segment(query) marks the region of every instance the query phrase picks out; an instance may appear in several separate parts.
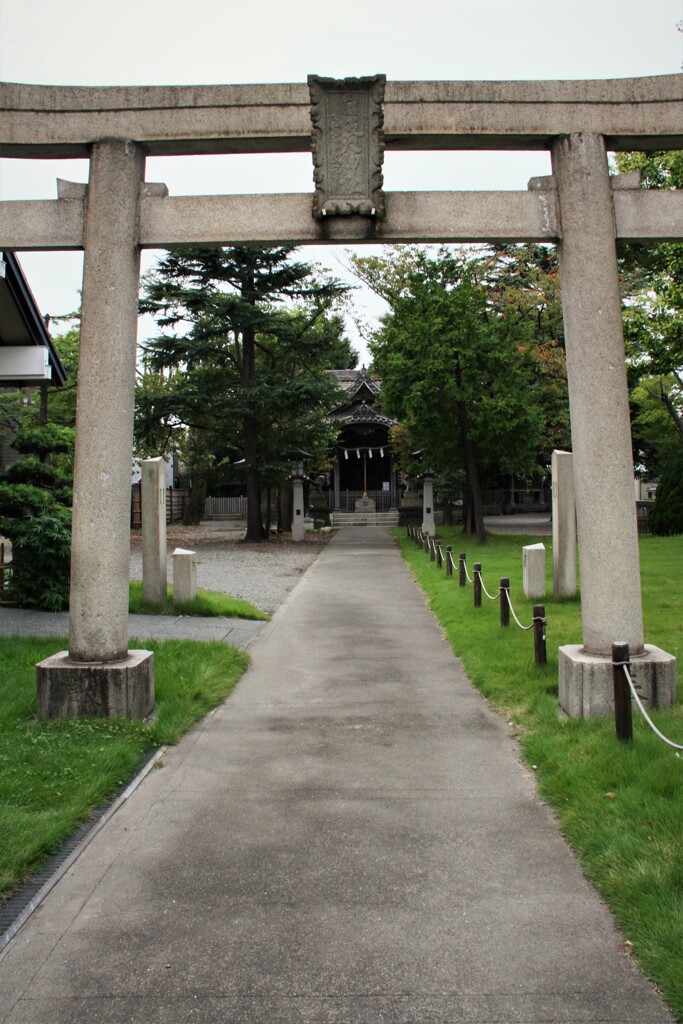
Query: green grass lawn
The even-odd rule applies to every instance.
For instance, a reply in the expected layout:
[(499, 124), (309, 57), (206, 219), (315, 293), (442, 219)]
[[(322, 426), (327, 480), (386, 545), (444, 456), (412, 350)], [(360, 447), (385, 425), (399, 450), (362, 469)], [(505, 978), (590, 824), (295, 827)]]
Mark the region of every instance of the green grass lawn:
[[(248, 665), (248, 654), (224, 644), (184, 640), (145, 641), (144, 647), (154, 651), (156, 717), (153, 725), (118, 719), (55, 720), (39, 722), (35, 719), (36, 703), (35, 663), (68, 646), (65, 638), (36, 639), (0, 638), (0, 875), (0, 898), (5, 897), (43, 862), (75, 828), (132, 776), (147, 750), (176, 742), (187, 729), (227, 696)], [(131, 647), (144, 646), (131, 640)]]
[(168, 585), (168, 599), (164, 604), (145, 601), (143, 597), (143, 581), (131, 581), (129, 588), (129, 612), (134, 613), (196, 616), (211, 617), (220, 616), (253, 620), (266, 620), (271, 617), (246, 601), (234, 598), (227, 594), (199, 589), (193, 601), (176, 603), (173, 597), (173, 585)]
[[(524, 760), (537, 776), (540, 796), (554, 808), (561, 830), (577, 853), (585, 872), (610, 906), (640, 967), (654, 980), (675, 1013), (683, 1021), (683, 758), (655, 737), (634, 708), (634, 743), (622, 744), (615, 737), (614, 719), (570, 720), (559, 716), (557, 700), (557, 646), (581, 642), (581, 620), (579, 599), (546, 600), (548, 666), (541, 670), (534, 665), (532, 631), (499, 627), (499, 605), (483, 596), (481, 609), (474, 609), (472, 586), (460, 589), (456, 571), (451, 579), (401, 531), (397, 533), (403, 553), (472, 682), (513, 725), (521, 743)], [(646, 640), (681, 658), (683, 653), (683, 537), (661, 538), (646, 536), (641, 539), (641, 570)], [(525, 599), (522, 590), (522, 546), (539, 538), (489, 536), (487, 544), (477, 548), (473, 540), (464, 541), (460, 530), (441, 528), (437, 536), (457, 554), (465, 550), (471, 576), (473, 562), (481, 561), (483, 581), (491, 594), (497, 593), (500, 576), (510, 576), (512, 606), (523, 624), (531, 623), (533, 601)], [(659, 729), (676, 743), (683, 744), (683, 704), (679, 701), (674, 708), (651, 713)], [(552, 596), (552, 552), (550, 538), (546, 539), (547, 593)]]

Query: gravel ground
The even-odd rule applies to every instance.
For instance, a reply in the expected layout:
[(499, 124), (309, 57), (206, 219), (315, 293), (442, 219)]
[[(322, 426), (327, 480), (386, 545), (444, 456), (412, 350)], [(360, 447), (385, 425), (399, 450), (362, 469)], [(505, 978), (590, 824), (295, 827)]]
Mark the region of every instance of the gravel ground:
[[(167, 536), (168, 561), (167, 565), (168, 579), (172, 583), (172, 552), (178, 546), (197, 552), (198, 584), (200, 588), (229, 594), (234, 597), (248, 601), (264, 612), (273, 613), (316, 558), (329, 539), (329, 534), (320, 539), (312, 534), (302, 543), (293, 543), (287, 540), (269, 541), (262, 544), (244, 544), (243, 539), (245, 531), (243, 523), (205, 522), (197, 527), (186, 527), (175, 524), (168, 527)], [(131, 535), (131, 579), (142, 579), (141, 531), (133, 531)]]

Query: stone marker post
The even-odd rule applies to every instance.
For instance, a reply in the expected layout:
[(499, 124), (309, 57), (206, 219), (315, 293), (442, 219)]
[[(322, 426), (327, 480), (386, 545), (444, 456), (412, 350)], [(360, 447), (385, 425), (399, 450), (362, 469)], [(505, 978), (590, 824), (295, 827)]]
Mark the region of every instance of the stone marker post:
[(526, 597), (544, 597), (546, 592), (546, 582), (545, 578), (546, 566), (546, 555), (544, 543), (523, 546), (523, 591)]
[(436, 531), (435, 525), (434, 506), (434, 488), (433, 475), (429, 472), (423, 476), (423, 513), (422, 532), (433, 537)]
[(196, 597), (197, 589), (197, 559), (196, 552), (180, 548), (176, 548), (173, 553), (173, 575), (174, 603), (185, 603), (191, 601)]
[[(560, 648), (560, 703), (570, 714), (589, 715), (604, 713), (613, 707), (610, 655), (614, 640), (626, 641), (634, 657), (645, 654), (629, 412), (621, 308), (616, 255), (614, 206), (604, 139), (600, 135), (582, 132), (558, 137), (553, 144), (552, 159), (561, 227), (559, 257), (568, 375), (580, 563), (583, 645)], [(648, 688), (656, 703), (671, 703), (675, 679), (675, 659), (658, 651), (651, 668), (659, 679)]]
[(98, 714), (143, 717), (151, 711), (154, 701), (152, 653), (144, 651), (128, 651), (128, 606), (131, 479), (139, 274), (138, 224), (140, 191), (144, 176), (144, 153), (140, 145), (110, 138), (92, 145), (84, 233), (84, 262), (74, 470), (69, 653), (63, 652), (37, 666), (39, 714), (46, 716)]
[(156, 603), (165, 603), (167, 598), (166, 503), (166, 463), (161, 457), (142, 460), (141, 468), (142, 474), (141, 484), (143, 594), (144, 600)]
[(576, 507), (574, 483), (573, 454), (569, 452), (554, 450), (552, 454), (552, 522), (553, 554), (553, 599), (575, 596), (577, 588), (576, 565)]
[(305, 537), (304, 514), (304, 502), (303, 479), (301, 476), (295, 476), (292, 481), (293, 487), (293, 503), (292, 540), (296, 542), (302, 542)]

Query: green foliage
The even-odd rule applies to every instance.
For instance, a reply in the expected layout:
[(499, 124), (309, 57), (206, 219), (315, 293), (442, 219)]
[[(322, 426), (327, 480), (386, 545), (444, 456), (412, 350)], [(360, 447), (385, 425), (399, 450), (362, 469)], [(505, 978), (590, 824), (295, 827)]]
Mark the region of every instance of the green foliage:
[(296, 449), (322, 454), (330, 439), (324, 417), (335, 390), (325, 370), (339, 360), (346, 366), (354, 359), (335, 308), (347, 289), (335, 280), (315, 277), (310, 265), (292, 260), (292, 248), (234, 247), (225, 249), (172, 249), (146, 280), (140, 309), (153, 315), (163, 332), (145, 347), (146, 370), (138, 389), (136, 412), (136, 439), (149, 455), (175, 450), (189, 468), (195, 486), (204, 486), (239, 463), (246, 482), (249, 512), (247, 539), (259, 540), (266, 536), (260, 518), (260, 487), (286, 480), (290, 470), (288, 453)]
[(156, 719), (153, 725), (121, 719), (62, 719), (36, 722), (35, 663), (66, 647), (65, 637), (47, 640), (0, 638), (0, 834), (0, 894), (7, 895), (44, 861), (94, 809), (130, 779), (147, 750), (175, 742), (192, 725), (227, 696), (248, 665), (248, 655), (223, 643), (203, 643), (195, 641), (131, 641), (132, 645), (154, 650)]
[[(633, 441), (636, 462), (652, 476), (658, 475), (674, 455), (670, 442), (672, 426), (677, 435), (677, 448), (683, 444), (683, 243), (620, 245), (620, 271), (624, 304), (624, 326), (629, 382), (635, 407)], [(615, 158), (617, 168), (622, 173), (638, 169), (641, 173), (641, 187), (648, 189), (683, 189), (683, 151), (646, 153), (619, 153)], [(657, 401), (664, 416), (652, 414)]]
[(23, 606), (52, 611), (59, 611), (68, 607), (71, 533), (71, 509), (55, 504), (51, 510), (36, 516), (30, 515), (23, 520), (20, 527), (10, 531), (13, 546), (12, 561), (13, 570), (11, 595)]
[(654, 507), (651, 511), (648, 520), (651, 531), (656, 535), (669, 536), (683, 533), (683, 449), (679, 449), (675, 455), (670, 458), (663, 472), (657, 489)]
[[(581, 635), (580, 601), (546, 599), (549, 662), (545, 670), (535, 667), (531, 637), (514, 626), (500, 629), (497, 602), (474, 609), (471, 588), (459, 589), (456, 577), (448, 578), (405, 536), (398, 541), (455, 653), (462, 659), (467, 676), (512, 725), (519, 738), (529, 777), (534, 773), (541, 797), (553, 808), (565, 836), (578, 854), (584, 870), (612, 910), (639, 963), (658, 986), (676, 1014), (683, 1019), (683, 853), (679, 839), (683, 831), (683, 802), (680, 798), (683, 761), (636, 716), (632, 745), (616, 740), (613, 717), (585, 720), (559, 718), (557, 702), (557, 646), (578, 642)], [(678, 568), (683, 558), (683, 537), (661, 538), (644, 536), (640, 544), (644, 618), (649, 640), (680, 658), (683, 653), (683, 589)], [(482, 566), (483, 579), (491, 592), (500, 576), (510, 577), (513, 607), (523, 624), (531, 622), (533, 600), (523, 596), (521, 548), (535, 538), (490, 536)], [(683, 743), (683, 706), (679, 701), (674, 708), (651, 711), (657, 726), (677, 743)], [(462, 537), (458, 530), (439, 530), (442, 542), (462, 551)], [(552, 558), (548, 559), (548, 586), (552, 593)]]
[(12, 445), (17, 451), (27, 455), (34, 454), (41, 460), (52, 454), (64, 453), (73, 454), (74, 442), (74, 432), (73, 428), (52, 423), (47, 423), (23, 427), (13, 440)]
[(26, 458), (12, 465), (0, 475), (0, 532), (12, 541), (12, 571), (10, 595), (23, 606), (55, 611), (68, 607), (69, 591), (71, 515), (71, 485), (70, 472), (58, 463), (61, 458), (70, 469), (74, 432), (72, 428), (53, 424), (27, 426), (18, 432), (13, 442), (16, 450), (26, 454)]
[(355, 259), (355, 266), (389, 298), (391, 308), (371, 345), (374, 369), (382, 378), (382, 404), (389, 413), (402, 421), (415, 448), (423, 450), (423, 458), (441, 477), (452, 478), (463, 469), (473, 496), (477, 537), (484, 541), (480, 475), (487, 470), (529, 476), (536, 466), (543, 429), (543, 412), (539, 402), (538, 365), (532, 354), (532, 325), (525, 313), (511, 315), (512, 303), (502, 304), (500, 296), (504, 291), (500, 278), (488, 285), (486, 275), (490, 269), (483, 258), (443, 248), (433, 256), (414, 248), (388, 258)]

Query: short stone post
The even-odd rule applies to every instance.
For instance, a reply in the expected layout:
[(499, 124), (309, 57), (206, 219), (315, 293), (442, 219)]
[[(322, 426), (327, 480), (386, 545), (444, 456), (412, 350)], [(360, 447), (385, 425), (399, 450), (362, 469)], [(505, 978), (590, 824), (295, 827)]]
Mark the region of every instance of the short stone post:
[(293, 491), (293, 509), (292, 532), (292, 540), (296, 542), (302, 542), (305, 538), (304, 511), (304, 501), (303, 478), (300, 476), (295, 476), (292, 481)]
[(167, 599), (167, 560), (166, 541), (167, 537), (166, 510), (166, 464), (162, 458), (143, 459), (141, 467), (142, 550), (143, 596), (145, 601), (163, 605)]
[(552, 454), (552, 533), (553, 555), (553, 599), (575, 596), (577, 589), (576, 562), (576, 504), (574, 482), (573, 456), (571, 452), (554, 450)]
[(197, 559), (196, 552), (180, 548), (176, 548), (173, 553), (173, 572), (174, 604), (185, 604), (195, 599), (197, 592)]
[(546, 590), (545, 575), (545, 547), (543, 543), (523, 546), (523, 591), (526, 597), (545, 597)]
[(73, 495), (69, 652), (61, 652), (37, 666), (38, 712), (41, 717), (96, 715), (118, 715), (139, 719), (150, 713), (154, 705), (153, 657), (150, 651), (128, 651), (128, 596), (129, 588), (131, 479), (139, 275), (139, 196), (144, 177), (144, 148), (126, 140), (106, 139), (92, 144), (84, 233), (84, 262)]
[(423, 520), (422, 527), (423, 533), (434, 536), (435, 532), (434, 498), (433, 473), (427, 472), (423, 478)]

